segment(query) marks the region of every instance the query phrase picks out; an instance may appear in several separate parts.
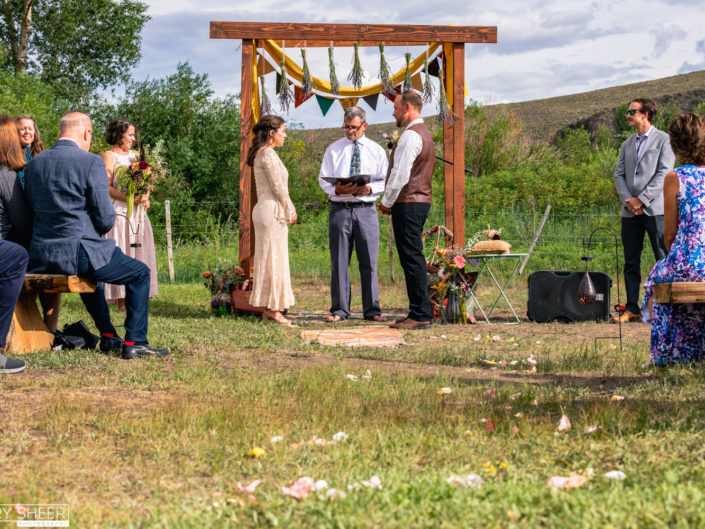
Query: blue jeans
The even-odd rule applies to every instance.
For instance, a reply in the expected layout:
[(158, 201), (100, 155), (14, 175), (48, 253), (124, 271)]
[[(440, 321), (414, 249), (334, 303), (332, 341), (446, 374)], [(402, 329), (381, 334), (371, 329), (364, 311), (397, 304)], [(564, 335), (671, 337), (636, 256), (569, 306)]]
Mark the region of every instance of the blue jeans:
[(27, 269), (28, 255), (26, 250), (21, 246), (11, 242), (0, 239), (0, 349), (6, 346), (6, 337), (10, 327), (16, 303), (22, 287), (24, 283), (24, 277)]
[(146, 265), (125, 255), (120, 249), (116, 247), (109, 263), (98, 270), (94, 270), (83, 248), (79, 245), (77, 268), (77, 274), (98, 281), (95, 293), (81, 294), (82, 300), (100, 333), (109, 333), (116, 334), (116, 329), (112, 325), (102, 283), (105, 282), (113, 284), (124, 285), (126, 290), (125, 307), (126, 305), (125, 333), (124, 340), (139, 343), (147, 343), (149, 290), (150, 282), (150, 270)]

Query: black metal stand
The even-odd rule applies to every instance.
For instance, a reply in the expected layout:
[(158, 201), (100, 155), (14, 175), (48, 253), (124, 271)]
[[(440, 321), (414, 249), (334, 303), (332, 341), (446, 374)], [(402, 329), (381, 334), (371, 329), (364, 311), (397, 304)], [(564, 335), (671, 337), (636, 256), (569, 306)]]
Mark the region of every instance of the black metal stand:
[[(585, 252), (589, 254), (592, 238), (595, 233), (601, 230), (609, 231), (614, 236), (615, 250), (615, 270), (617, 285), (617, 305), (621, 305), (619, 270), (619, 249), (617, 235), (610, 227), (598, 227), (591, 232)], [(620, 317), (618, 317), (619, 333), (620, 351), (623, 351), (622, 332), (622, 322)], [(613, 339), (615, 336), (602, 336), (595, 338), (595, 353), (597, 353), (597, 341), (600, 339)], [(586, 261), (586, 273), (588, 268), (587, 264), (592, 258), (587, 255), (582, 257), (582, 260)]]

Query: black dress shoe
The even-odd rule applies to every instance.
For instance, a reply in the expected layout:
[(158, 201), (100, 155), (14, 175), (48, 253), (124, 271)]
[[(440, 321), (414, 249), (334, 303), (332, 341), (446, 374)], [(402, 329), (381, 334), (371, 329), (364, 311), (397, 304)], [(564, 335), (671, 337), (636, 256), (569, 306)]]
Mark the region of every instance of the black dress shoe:
[(112, 351), (118, 351), (122, 350), (123, 346), (123, 340), (118, 336), (111, 337), (107, 336), (101, 336), (99, 345), (100, 351), (104, 353), (108, 353)]
[(132, 345), (122, 344), (122, 358), (125, 359), (141, 358), (150, 356), (155, 357), (161, 357), (169, 354), (168, 349), (156, 349), (151, 347), (147, 344), (136, 344)]

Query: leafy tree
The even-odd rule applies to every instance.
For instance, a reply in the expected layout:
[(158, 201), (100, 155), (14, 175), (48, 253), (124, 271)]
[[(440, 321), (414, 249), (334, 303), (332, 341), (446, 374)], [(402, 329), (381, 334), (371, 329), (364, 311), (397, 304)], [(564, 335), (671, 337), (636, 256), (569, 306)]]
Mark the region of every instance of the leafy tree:
[(130, 79), (130, 70), (140, 60), (141, 30), (149, 18), (146, 13), (148, 5), (136, 0), (0, 0), (0, 68), (13, 70), (18, 74), (33, 73), (59, 88), (60, 92), (77, 100), (98, 88), (110, 86)]

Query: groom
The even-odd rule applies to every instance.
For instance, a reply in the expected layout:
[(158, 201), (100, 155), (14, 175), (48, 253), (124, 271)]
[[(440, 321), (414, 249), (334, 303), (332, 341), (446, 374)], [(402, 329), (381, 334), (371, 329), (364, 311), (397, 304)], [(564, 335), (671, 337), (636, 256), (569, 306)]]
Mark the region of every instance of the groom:
[[(28, 163), (25, 169), (27, 198), (34, 215), (33, 235), (29, 250), (29, 269), (31, 273), (53, 273), (85, 276), (98, 282), (95, 293), (81, 294), (82, 300), (101, 334), (100, 349), (104, 352), (122, 349), (122, 359), (167, 355), (169, 350), (149, 347), (147, 339), (150, 272), (146, 265), (123, 254), (112, 239), (100, 238), (113, 227), (116, 215), (109, 197), (106, 169), (102, 158), (88, 152), (92, 137), (92, 122), (86, 113), (73, 111), (63, 116), (60, 122), (60, 137), (54, 146), (38, 155)], [(119, 338), (111, 322), (102, 282), (125, 285), (127, 315), (125, 321), (125, 342)]]

